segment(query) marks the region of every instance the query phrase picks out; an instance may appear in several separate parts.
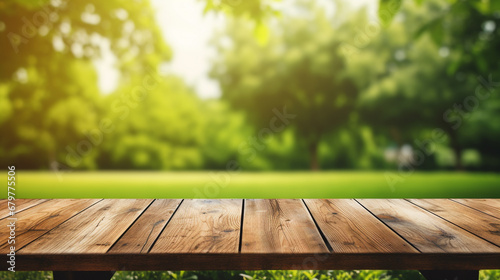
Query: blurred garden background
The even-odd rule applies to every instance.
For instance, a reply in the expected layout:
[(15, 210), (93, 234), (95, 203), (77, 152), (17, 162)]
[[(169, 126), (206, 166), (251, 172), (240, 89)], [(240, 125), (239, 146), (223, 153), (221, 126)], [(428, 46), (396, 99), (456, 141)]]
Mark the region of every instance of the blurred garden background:
[[(17, 198), (96, 197), (200, 198), (413, 197), (500, 197), (500, 0), (365, 0), (353, 1), (331, 0), (145, 0), (141, 1), (113, 0), (11, 0), (0, 2), (0, 132), (0, 165), (17, 167)], [(311, 278), (303, 273), (292, 276), (297, 279), (398, 279), (399, 272), (351, 272), (351, 276), (337, 276), (344, 272), (322, 272)], [(263, 272), (254, 279), (286, 277), (288, 272)], [(152, 273), (150, 279), (184, 277), (174, 273)], [(482, 272), (482, 279), (495, 279), (495, 272)], [(234, 272), (231, 277), (253, 279)], [(24, 275), (28, 277), (51, 277), (44, 274)], [(136, 276), (116, 274), (123, 279)]]
[(357, 1), (240, 1), (123, 1), (14, 0), (2, 2), (0, 23), (2, 59), (0, 70), (0, 126), (3, 136), (0, 141), (1, 165), (16, 165), (19, 170), (232, 170), (257, 171), (296, 170), (398, 170), (406, 172), (429, 170), (500, 171), (500, 99), (498, 95), (500, 76), (498, 64), (500, 5), (497, 1)]

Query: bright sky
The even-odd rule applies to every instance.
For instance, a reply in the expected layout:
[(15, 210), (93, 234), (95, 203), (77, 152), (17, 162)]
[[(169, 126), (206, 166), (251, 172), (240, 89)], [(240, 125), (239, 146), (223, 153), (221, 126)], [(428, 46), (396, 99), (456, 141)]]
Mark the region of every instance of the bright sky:
[(221, 94), (218, 85), (215, 81), (208, 78), (208, 73), (210, 69), (210, 58), (215, 55), (214, 50), (207, 45), (215, 30), (222, 29), (224, 25), (224, 15), (220, 14), (210, 13), (203, 15), (203, 11), (204, 5), (203, 1), (193, 0), (152, 0), (152, 4), (155, 9), (157, 17), (157, 21), (163, 33), (166, 42), (170, 45), (173, 50), (173, 57), (171, 62), (168, 67), (169, 70), (183, 77), (188, 84), (193, 85), (200, 97), (207, 98), (217, 97)]
[[(215, 56), (214, 50), (210, 47), (208, 43), (214, 31), (222, 29), (225, 23), (223, 14), (210, 13), (203, 15), (203, 1), (195, 0), (151, 0), (153, 8), (155, 9), (157, 22), (167, 43), (173, 49), (173, 58), (163, 70), (169, 73), (173, 73), (183, 78), (185, 82), (194, 87), (199, 96), (204, 99), (218, 97), (220, 96), (220, 90), (216, 81), (212, 80), (208, 77), (211, 58)], [(99, 76), (99, 87), (105, 94), (113, 91), (118, 83), (118, 74), (113, 68), (114, 58), (110, 51), (104, 51), (102, 59), (96, 62)], [(368, 4), (371, 13), (375, 11), (378, 0), (356, 0), (350, 1), (355, 8)], [(333, 0), (316, 0), (327, 8), (327, 12), (332, 12)]]

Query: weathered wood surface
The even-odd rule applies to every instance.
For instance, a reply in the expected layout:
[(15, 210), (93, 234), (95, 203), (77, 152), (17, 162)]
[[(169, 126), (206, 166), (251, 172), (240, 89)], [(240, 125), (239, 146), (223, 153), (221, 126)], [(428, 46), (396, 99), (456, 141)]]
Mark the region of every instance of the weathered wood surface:
[(210, 200), (194, 199), (192, 200), (184, 200), (181, 206), (165, 229), (159, 236), (150, 253), (237, 253), (239, 244), (240, 227), (242, 208), (242, 200)]
[(452, 201), (444, 199), (424, 199), (420, 200), (416, 199), (412, 199), (411, 202), (448, 221), (460, 227), (499, 246), (500, 246), (500, 219), (493, 217), (474, 209)]
[(420, 252), (431, 253), (436, 253), (440, 252), (447, 253), (491, 253), (498, 252), (500, 248), (480, 238), (437, 216), (430, 213), (407, 201), (400, 199), (394, 199), (390, 200), (382, 199), (363, 200), (359, 202), (402, 237), (416, 247)]
[[(16, 221), (15, 247), (20, 248), (28, 244), (46, 233), (70, 218), (99, 201), (96, 199), (61, 199), (59, 200), (51, 200), (39, 205), (40, 206), (30, 208), (15, 215)], [(5, 239), (0, 240), (0, 253), (8, 253), (11, 245), (6, 238)], [(0, 229), (0, 236), (8, 236), (10, 229), (6, 226), (2, 226)], [(10, 222), (7, 218), (4, 222)]]
[(285, 199), (250, 199), (245, 201), (244, 219), (243, 220), (242, 253), (327, 253), (328, 249), (305, 206), (301, 200)]
[(483, 212), (487, 214), (491, 215), (495, 217), (500, 217), (500, 199), (452, 199), (455, 201), (462, 204)]
[(334, 252), (353, 253), (417, 253), (418, 251), (409, 244), (367, 211), (359, 204), (356, 201), (347, 199), (306, 199), (305, 201), (308, 207), (319, 226), (323, 231)]
[(111, 200), (102, 201), (82, 212), (43, 235), (20, 250), (19, 253), (55, 254), (60, 253), (106, 253), (109, 249), (152, 201), (147, 199), (125, 199)]
[(118, 240), (110, 251), (113, 253), (148, 253), (157, 237), (164, 228), (181, 201), (180, 199), (160, 199), (153, 202), (153, 203), (134, 223), (131, 228), (127, 230), (125, 234)]
[[(360, 199), (266, 199), (248, 200), (236, 199), (206, 200), (190, 199), (103, 199), (54, 199), (50, 200), (22, 200), (16, 214), (16, 270), (61, 270), (65, 271), (154, 270), (237, 269), (382, 269), (457, 270), (500, 269), (500, 225), (499, 199)], [(5, 255), (9, 248), (7, 242), (10, 230), (7, 226), (10, 217), (4, 216), (2, 220), (0, 252)], [(6, 200), (0, 200), (0, 206), (7, 207)], [(1, 268), (6, 269), (8, 264), (2, 261)]]
[[(15, 207), (14, 213), (18, 213), (30, 208), (34, 206), (47, 201), (47, 199), (18, 199), (11, 202), (14, 203), (14, 209)], [(8, 208), (8, 200), (4, 199), (5, 200), (0, 200), (0, 219), (6, 218), (6, 217), (10, 216), (10, 212)]]

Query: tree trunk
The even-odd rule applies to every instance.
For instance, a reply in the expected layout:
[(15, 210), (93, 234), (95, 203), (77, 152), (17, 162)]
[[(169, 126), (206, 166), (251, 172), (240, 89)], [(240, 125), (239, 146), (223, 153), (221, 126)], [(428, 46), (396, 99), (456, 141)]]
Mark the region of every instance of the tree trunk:
[(402, 138), (401, 133), (397, 127), (393, 126), (390, 129), (390, 134), (395, 142), (397, 146), (396, 153), (396, 157), (395, 161), (398, 166), (399, 167), (401, 163), (401, 149), (404, 143), (403, 142)]
[(462, 148), (459, 143), (458, 138), (454, 130), (449, 133), (450, 138), (450, 142), (452, 148), (455, 156), (455, 166), (456, 170), (464, 170), (464, 167), (463, 167), (461, 158)]
[(310, 143), (309, 147), (310, 163), (310, 168), (312, 171), (316, 171), (320, 169), (318, 154), (318, 143), (319, 142), (315, 141), (311, 143)]
[(456, 170), (464, 170), (464, 168), (462, 164), (461, 155), (462, 150), (460, 146), (456, 145), (458, 146), (453, 146), (453, 150), (455, 155), (456, 162), (455, 160), (455, 166)]

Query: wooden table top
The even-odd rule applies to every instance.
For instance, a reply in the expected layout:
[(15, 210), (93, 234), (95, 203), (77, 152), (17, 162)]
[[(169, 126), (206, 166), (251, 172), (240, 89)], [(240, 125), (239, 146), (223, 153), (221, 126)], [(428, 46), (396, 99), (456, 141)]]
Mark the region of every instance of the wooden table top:
[[(7, 215), (7, 200), (0, 200), (1, 236), (1, 254), (5, 257), (11, 245), (7, 243), (10, 230), (7, 226), (10, 218), (16, 218), (15, 242), (16, 250), (16, 270), (169, 270), (250, 269), (452, 269), (500, 269), (500, 199), (263, 199), (78, 199), (17, 199), (15, 216)], [(8, 263), (1, 261), (2, 269), (7, 269)]]

